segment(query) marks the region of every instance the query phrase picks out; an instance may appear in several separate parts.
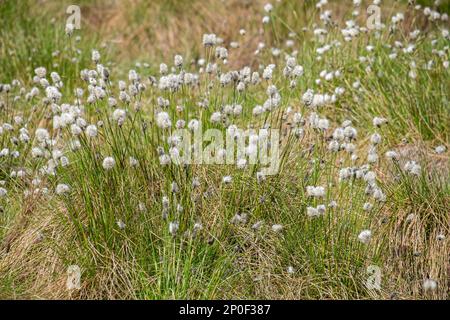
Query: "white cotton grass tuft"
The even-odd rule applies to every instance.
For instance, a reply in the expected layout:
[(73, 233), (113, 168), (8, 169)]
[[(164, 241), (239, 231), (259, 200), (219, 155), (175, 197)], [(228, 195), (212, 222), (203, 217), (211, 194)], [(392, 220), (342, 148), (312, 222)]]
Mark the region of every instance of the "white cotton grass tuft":
[(42, 128), (38, 128), (37, 130), (36, 128), (35, 135), (36, 139), (40, 142), (44, 142), (50, 138), (49, 131), (48, 133), (47, 129)]
[(174, 60), (174, 65), (177, 67), (182, 67), (183, 63), (183, 57), (180, 55), (175, 55)]
[(317, 217), (325, 214), (326, 210), (326, 205), (322, 204), (321, 204), (316, 207), (314, 207), (308, 206), (306, 209), (307, 216), (313, 218), (313, 217)]
[(171, 163), (171, 159), (169, 155), (165, 154), (163, 154), (159, 156), (159, 161), (162, 166), (166, 166), (170, 164)]
[(370, 241), (372, 237), (372, 233), (371, 230), (362, 230), (358, 236), (358, 240), (363, 243), (366, 244), (368, 244)]
[(66, 193), (70, 191), (70, 187), (66, 184), (58, 184), (55, 191), (57, 193), (55, 194), (61, 195)]
[(117, 219), (117, 223), (116, 221), (118, 227), (122, 230), (125, 229), (126, 225), (123, 221), (119, 219), (118, 221)]
[(122, 125), (124, 122), (126, 118), (126, 111), (123, 109), (117, 108), (119, 109), (115, 109), (112, 116), (113, 120), (119, 124), (120, 125)]
[(381, 135), (377, 133), (374, 133), (371, 137), (370, 139), (371, 143), (375, 145), (380, 143), (381, 141)]
[(167, 129), (171, 127), (172, 124), (170, 118), (169, 114), (166, 112), (159, 112), (156, 117), (156, 120), (157, 126), (163, 129)]
[(398, 162), (399, 158), (399, 154), (396, 151), (390, 150), (385, 153), (386, 158), (390, 159), (391, 160), (397, 160)]
[(91, 138), (96, 137), (98, 133), (97, 127), (94, 125), (90, 125), (88, 126), (87, 126), (85, 131), (87, 136)]
[(241, 213), (243, 214), (236, 213), (232, 219), (231, 219), (230, 223), (235, 224), (245, 224), (247, 223), (247, 219), (248, 217), (246, 213)]
[(239, 159), (238, 159), (236, 163), (237, 168), (240, 169), (244, 169), (246, 167), (247, 163), (247, 159), (243, 158)]
[(175, 236), (178, 231), (179, 227), (179, 223), (177, 222), (170, 222), (169, 225), (169, 233), (173, 236)]
[(268, 3), (264, 5), (264, 11), (268, 13), (270, 13), (273, 9), (273, 5), (270, 3)]
[(206, 47), (208, 47), (216, 45), (217, 41), (217, 36), (214, 34), (204, 34), (203, 37), (203, 45)]
[(441, 146), (437, 146), (435, 149), (435, 153), (438, 154), (442, 154), (446, 151), (446, 147), (443, 145), (439, 145)]
[(193, 229), (193, 234), (195, 235), (202, 230), (203, 230), (203, 225), (200, 223), (198, 222), (194, 224)]
[(34, 70), (34, 71), (36, 75), (40, 78), (45, 78), (47, 72), (46, 68), (42, 67), (39, 67)]
[(139, 161), (135, 158), (130, 156), (129, 159), (129, 163), (131, 167), (137, 167), (139, 165)]
[(105, 170), (109, 170), (113, 169), (116, 163), (113, 157), (107, 157), (103, 159), (102, 166)]
[(258, 221), (252, 225), (252, 229), (256, 231), (261, 229), (264, 223), (262, 220), (260, 220)]
[(225, 176), (222, 178), (222, 182), (225, 184), (230, 184), (232, 181), (232, 176)]
[(374, 117), (373, 120), (373, 124), (375, 127), (379, 127), (384, 124), (388, 122), (389, 121), (385, 118), (381, 117)]
[(317, 208), (313, 207), (307, 207), (307, 208), (306, 212), (308, 217), (315, 217), (319, 216), (319, 212), (318, 212)]
[(65, 31), (66, 35), (71, 36), (73, 33), (75, 28), (74, 24), (70, 23), (67, 23), (65, 27)]
[(100, 55), (99, 51), (95, 50), (92, 50), (91, 57), (92, 61), (96, 63), (98, 63), (100, 60)]
[(437, 282), (434, 280), (430, 278), (426, 279), (425, 279), (423, 283), (423, 290), (426, 292), (432, 292), (436, 290), (437, 288)]
[(307, 186), (306, 191), (308, 196), (313, 197), (324, 197), (325, 195), (325, 188), (321, 186)]
[(409, 161), (405, 163), (404, 169), (405, 171), (412, 175), (419, 176), (421, 173), (421, 166), (414, 161)]
[(0, 187), (0, 198), (5, 197), (7, 194), (8, 193), (6, 189), (2, 187)]
[(283, 227), (283, 225), (279, 224), (275, 224), (271, 226), (273, 227), (271, 228), (273, 232), (278, 233), (282, 231)]

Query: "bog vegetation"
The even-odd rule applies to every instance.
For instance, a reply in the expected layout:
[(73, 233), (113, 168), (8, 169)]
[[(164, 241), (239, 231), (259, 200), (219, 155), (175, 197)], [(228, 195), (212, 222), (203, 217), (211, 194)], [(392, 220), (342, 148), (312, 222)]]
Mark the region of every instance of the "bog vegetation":
[[(0, 298), (197, 299), (449, 299), (449, 107), (449, 5), (444, 2), (396, 1), (272, 1), (124, 1), (113, 3), (80, 1), (81, 30), (67, 20), (65, 1), (5, 1), (0, 3)], [(247, 141), (244, 154), (237, 155), (234, 164), (202, 164), (180, 161), (183, 140), (177, 129), (196, 130), (218, 129), (226, 136)], [(260, 150), (255, 145), (279, 144), (279, 167), (275, 175), (265, 175), (260, 164), (247, 161)], [(369, 5), (380, 7), (380, 19), (366, 12)], [(264, 139), (275, 130), (280, 133), (278, 141)], [(227, 150), (216, 149), (214, 157), (226, 157)], [(80, 270), (80, 281), (67, 279)], [(257, 132), (245, 135), (247, 128)]]

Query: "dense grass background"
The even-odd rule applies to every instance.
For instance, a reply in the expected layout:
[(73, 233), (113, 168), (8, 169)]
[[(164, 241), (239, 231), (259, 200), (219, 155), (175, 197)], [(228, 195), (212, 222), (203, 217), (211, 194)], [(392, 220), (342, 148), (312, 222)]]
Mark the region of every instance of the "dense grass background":
[[(44, 182), (52, 191), (60, 181), (70, 183), (71, 193), (62, 195), (24, 197), (22, 192), (30, 186), (30, 181), (9, 179), (9, 171), (25, 166), (35, 173), (46, 161), (29, 159), (30, 146), (21, 146), (21, 156), (13, 160), (0, 159), (1, 179), (8, 182), (8, 200), (1, 200), (0, 227), (0, 298), (138, 298), (143, 299), (204, 298), (351, 298), (448, 298), (449, 240), (435, 241), (438, 234), (448, 234), (449, 181), (448, 152), (438, 156), (432, 151), (439, 145), (449, 146), (449, 71), (440, 63), (431, 71), (419, 68), (414, 82), (408, 77), (410, 57), (401, 55), (395, 60), (387, 59), (391, 50), (384, 45), (395, 40), (407, 41), (409, 32), (419, 28), (436, 35), (441, 27), (413, 15), (405, 2), (384, 1), (383, 15), (408, 10), (403, 28), (394, 35), (384, 32), (380, 38), (370, 34), (331, 52), (332, 58), (316, 61), (315, 52), (322, 44), (301, 28), (317, 23), (319, 13), (313, 1), (283, 1), (275, 6), (270, 25), (261, 26), (263, 1), (130, 1), (117, 2), (101, 1), (79, 1), (82, 13), (82, 28), (69, 40), (64, 33), (67, 1), (0, 1), (0, 83), (9, 83), (15, 78), (30, 87), (34, 68), (42, 66), (61, 75), (65, 86), (61, 90), (72, 104), (74, 88), (86, 86), (78, 75), (83, 68), (96, 68), (91, 59), (91, 49), (100, 49), (103, 64), (110, 69), (112, 81), (126, 79), (129, 68), (135, 68), (144, 79), (157, 74), (161, 61), (171, 65), (175, 53), (184, 55), (186, 70), (195, 71), (189, 60), (206, 56), (201, 41), (202, 34), (215, 32), (227, 42), (239, 39), (239, 28), (248, 30), (240, 47), (230, 54), (228, 68), (257, 67), (261, 64), (282, 63), (267, 52), (257, 57), (252, 55), (259, 41), (264, 41), (267, 47), (283, 47), (288, 33), (295, 30), (299, 61), (305, 71), (295, 90), (289, 91), (289, 83), (279, 75), (273, 81), (285, 96), (279, 113), (291, 106), (305, 115), (308, 111), (300, 101), (307, 88), (315, 87), (315, 80), (321, 70), (345, 70), (345, 98), (321, 111), (336, 126), (349, 118), (358, 130), (358, 149), (365, 158), (371, 134), (378, 130), (383, 136), (379, 162), (374, 166), (379, 184), (388, 197), (386, 203), (376, 203), (370, 212), (363, 211), (366, 184), (361, 180), (338, 182), (339, 169), (353, 165), (349, 155), (338, 156), (327, 151), (326, 138), (307, 127), (304, 138), (298, 139), (289, 132), (281, 172), (260, 185), (251, 173), (226, 166), (160, 167), (156, 147), (165, 143), (154, 123), (155, 100), (161, 93), (152, 87), (132, 101), (143, 104), (143, 112), (136, 112), (129, 104), (127, 121), (121, 128), (112, 122), (106, 100), (87, 107), (85, 117), (92, 123), (105, 121), (97, 140), (80, 137), (82, 148), (77, 152), (67, 151), (71, 164), (66, 168), (57, 168), (57, 177), (48, 177)], [(251, 108), (266, 97), (262, 87), (250, 87), (242, 96), (221, 87), (216, 81), (212, 87), (214, 105), (241, 103), (247, 112), (232, 121), (240, 125), (261, 123), (251, 117)], [(202, 119), (207, 127), (212, 110), (200, 112), (195, 106), (204, 93), (201, 89), (164, 94), (170, 101), (169, 112), (175, 116), (177, 103), (187, 106), (184, 117)], [(13, 103), (14, 110), (29, 118), (28, 130), (51, 126), (51, 112), (38, 101)], [(327, 185), (326, 204), (334, 200), (339, 204), (320, 219), (310, 219), (305, 214), (306, 207), (319, 204), (318, 200), (305, 196), (305, 188), (310, 185)], [(65, 290), (66, 268), (74, 263), (82, 268), (82, 289), (77, 291)], [(365, 285), (368, 265), (379, 265), (383, 271), (382, 290), (368, 290)], [(414, 60), (420, 67), (432, 57), (430, 40), (425, 36), (416, 42)], [(423, 170), (418, 178), (404, 174), (402, 166), (409, 159), (419, 160)], [(337, 1), (329, 1), (342, 26), (351, 16), (351, 10)], [(361, 243), (356, 238), (362, 229), (371, 229), (374, 235), (370, 247)], [(374, 56), (377, 74), (367, 72), (359, 56)], [(438, 281), (438, 291), (425, 293), (421, 285), (428, 276)], [(396, 149), (401, 155), (400, 164), (384, 161), (384, 151)], [(106, 155), (116, 158), (116, 165), (112, 171), (102, 170), (101, 161)], [(171, 204), (168, 220), (161, 219), (163, 195), (168, 195)], [(374, 116), (389, 118), (389, 125), (376, 129), (371, 124)], [(181, 223), (177, 238), (169, 233), (168, 222), (174, 220)], [(321, 84), (320, 90), (327, 93), (343, 82), (337, 80)], [(229, 223), (237, 213), (248, 213), (248, 223)], [(280, 113), (269, 120), (273, 127), (285, 126)], [(68, 128), (51, 134), (67, 141), (71, 138)], [(339, 37), (339, 29), (331, 27), (326, 42)], [(229, 174), (234, 177), (231, 185), (221, 184), (221, 178)], [(439, 37), (436, 48), (449, 46), (449, 40)], [(128, 165), (129, 155), (140, 161), (135, 169)], [(195, 238), (192, 234), (197, 221), (204, 227)], [(441, 12), (449, 12), (449, 4), (443, 0), (439, 8)], [(272, 232), (271, 225), (283, 224), (282, 233)], [(170, 191), (174, 180), (181, 189), (177, 194)], [(264, 221), (263, 227), (256, 231), (251, 226), (258, 221)], [(194, 176), (202, 182), (199, 188), (191, 187)], [(6, 134), (2, 138), (2, 148), (11, 145)], [(2, 111), (2, 122), (11, 121), (11, 115)], [(363, 83), (359, 91), (351, 86), (357, 79)], [(414, 223), (407, 223), (407, 216), (413, 212), (415, 217)], [(176, 213), (176, 203), (184, 207), (183, 214)], [(209, 79), (202, 79), (199, 88), (206, 88)], [(125, 229), (118, 228), (117, 220), (125, 221)], [(111, 94), (117, 93), (117, 84), (111, 84)], [(370, 54), (365, 48), (369, 44), (375, 47)]]

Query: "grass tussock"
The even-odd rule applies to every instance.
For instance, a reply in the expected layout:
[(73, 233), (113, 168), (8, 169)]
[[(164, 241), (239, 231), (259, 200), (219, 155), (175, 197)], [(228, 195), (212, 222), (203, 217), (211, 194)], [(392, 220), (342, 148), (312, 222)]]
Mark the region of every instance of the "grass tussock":
[[(265, 1), (126, 1), (80, 1), (83, 28), (74, 31), (66, 25), (65, 2), (2, 1), (0, 10), (0, 298), (61, 299), (449, 299), (449, 247), (449, 68), (448, 6), (421, 8), (395, 1), (386, 1), (381, 8), (383, 25), (367, 28), (367, 2), (358, 6), (332, 1), (324, 6), (315, 1), (281, 1), (268, 8)], [(222, 140), (230, 136), (237, 148), (242, 129), (256, 129), (244, 138), (245, 153), (212, 148), (216, 161), (229, 154), (235, 158), (228, 164), (177, 163), (177, 154), (213, 146), (210, 138), (183, 150), (184, 133), (197, 134), (214, 128)], [(279, 147), (276, 174), (264, 174), (267, 163), (250, 157), (262, 153), (257, 147)], [(79, 286), (71, 288), (72, 270), (81, 270)]]

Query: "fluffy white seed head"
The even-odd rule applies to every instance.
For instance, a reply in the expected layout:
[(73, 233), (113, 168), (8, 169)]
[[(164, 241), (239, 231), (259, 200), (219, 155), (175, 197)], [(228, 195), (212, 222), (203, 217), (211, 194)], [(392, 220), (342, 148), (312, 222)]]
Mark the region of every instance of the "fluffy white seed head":
[(116, 163), (113, 157), (107, 157), (103, 159), (102, 165), (105, 170), (109, 170), (113, 169)]
[(372, 235), (372, 234), (371, 230), (363, 230), (358, 236), (358, 240), (363, 243), (366, 244), (368, 244), (370, 242)]

